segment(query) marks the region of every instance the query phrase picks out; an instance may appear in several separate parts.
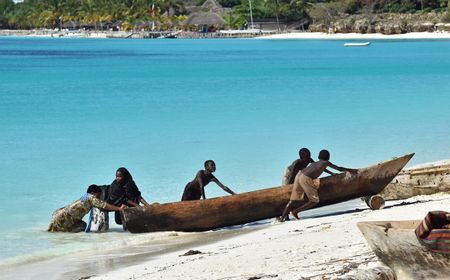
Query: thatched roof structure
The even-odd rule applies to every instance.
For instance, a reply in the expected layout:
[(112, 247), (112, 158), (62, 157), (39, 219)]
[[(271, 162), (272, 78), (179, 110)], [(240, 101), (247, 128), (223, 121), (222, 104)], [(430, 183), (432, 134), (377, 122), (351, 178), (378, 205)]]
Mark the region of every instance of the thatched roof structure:
[(220, 15), (224, 13), (227, 9), (222, 7), (216, 0), (207, 0), (200, 6), (190, 6), (186, 5), (185, 8), (188, 13), (189, 14), (197, 12), (212, 12), (217, 13)]
[(186, 19), (185, 24), (188, 25), (206, 25), (223, 26), (225, 25), (225, 21), (219, 14), (212, 12), (195, 12), (197, 13), (193, 13)]
[(223, 27), (225, 25), (225, 21), (223, 17), (228, 9), (223, 8), (216, 0), (206, 0), (201, 6), (191, 7), (185, 9), (189, 11), (189, 17), (185, 20), (184, 25), (203, 25)]
[(223, 11), (224, 10), (222, 6), (215, 0), (206, 0), (203, 4), (202, 3), (201, 10), (205, 11), (209, 11), (221, 14)]

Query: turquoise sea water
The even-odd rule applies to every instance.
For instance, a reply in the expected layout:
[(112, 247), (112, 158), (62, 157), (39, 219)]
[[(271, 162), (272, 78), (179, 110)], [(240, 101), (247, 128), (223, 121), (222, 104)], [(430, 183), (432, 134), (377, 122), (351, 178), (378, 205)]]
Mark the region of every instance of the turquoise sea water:
[[(0, 38), (0, 159), (1, 180), (0, 217), (0, 262), (7, 264), (34, 261), (75, 251), (96, 250), (111, 242), (119, 247), (146, 241), (150, 235), (133, 235), (116, 229), (106, 234), (49, 234), (45, 231), (53, 211), (79, 198), (89, 184), (108, 184), (112, 182), (115, 170), (121, 166), (128, 167), (147, 201), (167, 202), (179, 200), (186, 182), (191, 180), (207, 159), (215, 159), (217, 166), (216, 176), (234, 191), (242, 192), (279, 185), (284, 168), (296, 158), (299, 147), (308, 146), (316, 158), (319, 149), (326, 148), (331, 151), (331, 161), (341, 166), (361, 167), (411, 152), (417, 152), (410, 164), (450, 158), (450, 41), (373, 41), (369, 48), (344, 48), (343, 41), (261, 40), (141, 40)], [(222, 190), (212, 184), (205, 189), (207, 197), (225, 195)]]

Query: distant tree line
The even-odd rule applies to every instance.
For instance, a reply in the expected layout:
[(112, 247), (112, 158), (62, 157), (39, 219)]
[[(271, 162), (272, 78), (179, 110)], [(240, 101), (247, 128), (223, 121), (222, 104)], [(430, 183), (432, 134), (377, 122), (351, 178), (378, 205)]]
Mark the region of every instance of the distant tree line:
[[(186, 6), (194, 4), (201, 5), (205, 0), (184, 1), (180, 0), (26, 0), (17, 4), (11, 0), (0, 0), (0, 29), (9, 29), (60, 28), (67, 22), (77, 22), (81, 26), (96, 29), (102, 29), (120, 21), (122, 28), (129, 29), (136, 28), (139, 24), (156, 20), (167, 28), (178, 26), (187, 15)], [(310, 22), (317, 18), (325, 17), (334, 13), (358, 14), (367, 13), (410, 13), (435, 11), (449, 13), (449, 0), (396, 0), (392, 1), (382, 0), (347, 0), (329, 1), (277, 0), (251, 0), (253, 17), (257, 19), (278, 19), (287, 22)], [(230, 28), (241, 28), (249, 18), (249, 0), (217, 0), (222, 6), (230, 9), (224, 17)], [(154, 16), (152, 16), (152, 4), (155, 8)]]
[[(0, 28), (20, 29), (43, 28), (59, 28), (62, 23), (70, 21), (77, 21), (83, 26), (95, 27), (95, 29), (102, 28), (103, 25), (120, 21), (126, 26), (141, 22), (148, 22), (154, 20), (165, 22), (169, 20), (176, 22), (178, 16), (183, 14), (184, 10), (184, 3), (180, 0), (160, 0), (156, 1), (148, 0), (26, 0), (22, 2), (14, 4), (13, 0), (0, 0)], [(152, 7), (153, 3), (155, 8), (155, 17), (152, 16)], [(169, 10), (173, 12), (169, 17)]]

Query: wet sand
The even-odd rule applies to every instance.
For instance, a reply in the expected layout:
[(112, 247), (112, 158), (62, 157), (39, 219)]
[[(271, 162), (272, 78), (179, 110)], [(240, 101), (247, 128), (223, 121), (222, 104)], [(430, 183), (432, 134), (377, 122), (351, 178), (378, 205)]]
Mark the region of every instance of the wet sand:
[[(183, 247), (178, 250), (161, 255), (148, 261), (104, 274), (92, 279), (334, 279), (354, 275), (382, 265), (371, 251), (362, 235), (356, 227), (356, 223), (360, 221), (421, 219), (431, 210), (439, 210), (450, 211), (450, 194), (440, 194), (428, 196), (419, 196), (403, 201), (397, 201), (387, 202), (385, 208), (381, 210), (370, 210), (361, 203), (358, 209), (350, 210), (322, 215), (281, 223), (273, 221), (270, 226), (266, 226), (257, 231), (252, 231), (210, 244), (202, 245), (198, 243)], [(190, 250), (195, 250), (201, 253), (188, 256), (182, 255)]]
[[(147, 235), (149, 240), (147, 243), (143, 243), (139, 240), (135, 245), (123, 246), (118, 245), (113, 249), (103, 246), (99, 246), (96, 251), (86, 251), (44, 260), (26, 262), (20, 265), (0, 266), (0, 279), (31, 279), (37, 276), (40, 279), (85, 279), (128, 267), (140, 263), (157, 259), (161, 254), (165, 254), (182, 250), (188, 250), (201, 244), (207, 244), (216, 242), (262, 228), (253, 226), (241, 226), (232, 228), (206, 232), (196, 233), (168, 232), (162, 233), (156, 237), (151, 233), (139, 235)], [(133, 236), (138, 236), (128, 233), (123, 233)]]

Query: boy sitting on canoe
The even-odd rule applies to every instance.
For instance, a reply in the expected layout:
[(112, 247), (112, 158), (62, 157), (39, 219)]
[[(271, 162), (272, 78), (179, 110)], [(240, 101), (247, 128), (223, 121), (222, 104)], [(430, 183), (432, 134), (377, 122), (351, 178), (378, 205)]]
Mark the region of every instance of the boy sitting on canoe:
[(97, 198), (101, 195), (101, 188), (96, 185), (90, 185), (87, 190), (87, 191), (82, 197), (71, 204), (57, 210), (53, 213), (51, 222), (48, 229), (49, 232), (80, 232), (85, 230), (87, 224), (82, 219), (91, 209), (93, 207), (113, 211), (122, 211), (126, 206), (117, 207)]
[(206, 199), (205, 194), (204, 187), (212, 181), (214, 182), (225, 191), (233, 195), (235, 194), (233, 191), (221, 183), (212, 173), (216, 171), (216, 166), (213, 160), (207, 160), (204, 164), (205, 170), (198, 171), (194, 179), (186, 185), (183, 193), (181, 201), (196, 200), (200, 200), (201, 198)]
[[(319, 161), (312, 163), (297, 174), (295, 178), (290, 200), (286, 206), (280, 218), (281, 223), (285, 221), (290, 210), (292, 210), (291, 214), (297, 219), (299, 219), (298, 212), (308, 209), (319, 203), (318, 189), (320, 184), (319, 176), (325, 171), (328, 166), (336, 170), (343, 172), (347, 171), (352, 173), (356, 173), (357, 169), (351, 169), (337, 166), (329, 161), (330, 155), (327, 150), (321, 150), (319, 154)], [(309, 199), (305, 204), (301, 205), (305, 196)]]

